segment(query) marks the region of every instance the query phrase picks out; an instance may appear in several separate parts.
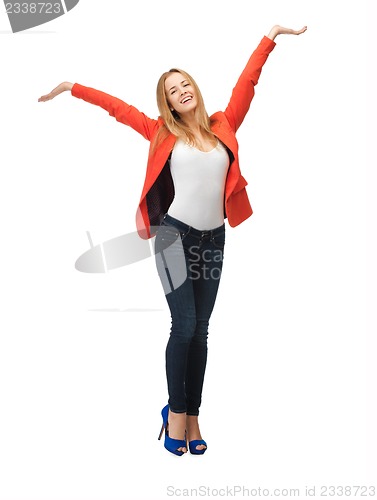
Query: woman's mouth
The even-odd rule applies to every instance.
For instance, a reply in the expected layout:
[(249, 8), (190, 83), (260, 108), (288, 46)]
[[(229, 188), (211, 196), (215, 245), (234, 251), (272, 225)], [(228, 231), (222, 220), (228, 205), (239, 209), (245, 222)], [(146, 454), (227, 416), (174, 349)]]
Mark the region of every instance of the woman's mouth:
[(184, 97), (181, 101), (181, 104), (186, 104), (188, 102), (192, 100), (192, 96), (188, 96)]

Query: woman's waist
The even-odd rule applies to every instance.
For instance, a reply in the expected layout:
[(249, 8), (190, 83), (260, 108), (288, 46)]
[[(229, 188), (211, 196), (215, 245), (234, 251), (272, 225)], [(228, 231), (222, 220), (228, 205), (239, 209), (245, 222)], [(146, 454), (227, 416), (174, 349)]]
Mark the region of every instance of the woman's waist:
[[(189, 233), (190, 235), (198, 237), (200, 239), (207, 235), (211, 237), (211, 238), (216, 236), (225, 232), (225, 225), (223, 217), (222, 218), (219, 225), (212, 227), (208, 229), (199, 229), (189, 223), (189, 219), (183, 219), (183, 216), (179, 219), (170, 214), (170, 208), (168, 213), (166, 213), (163, 218), (163, 222), (167, 225), (173, 226), (181, 232), (185, 233), (185, 234)], [(173, 214), (176, 213), (172, 211)]]

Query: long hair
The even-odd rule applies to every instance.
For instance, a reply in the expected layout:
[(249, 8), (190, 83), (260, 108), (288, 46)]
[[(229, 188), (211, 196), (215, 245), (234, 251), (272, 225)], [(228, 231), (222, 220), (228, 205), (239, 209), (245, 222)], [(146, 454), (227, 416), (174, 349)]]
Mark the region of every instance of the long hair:
[(180, 69), (173, 68), (162, 74), (158, 81), (156, 93), (158, 109), (164, 124), (159, 131), (154, 142), (153, 148), (157, 147), (169, 134), (169, 132), (178, 137), (183, 139), (193, 146), (197, 145), (194, 135), (189, 128), (183, 121), (175, 110), (171, 111), (168, 101), (165, 89), (165, 80), (173, 73), (180, 73), (185, 79), (189, 81), (193, 88), (197, 101), (197, 105), (195, 111), (195, 116), (200, 129), (204, 136), (209, 138), (213, 138), (213, 134), (210, 127), (210, 120), (205, 108), (203, 98), (198, 86), (193, 78), (186, 72)]

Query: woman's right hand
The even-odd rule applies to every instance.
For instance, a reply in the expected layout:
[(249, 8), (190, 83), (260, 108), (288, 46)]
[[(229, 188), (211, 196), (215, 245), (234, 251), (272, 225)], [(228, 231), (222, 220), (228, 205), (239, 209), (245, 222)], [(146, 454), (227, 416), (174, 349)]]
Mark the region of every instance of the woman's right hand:
[(68, 82), (64, 82), (60, 84), (49, 93), (40, 97), (37, 102), (44, 102), (52, 99), (61, 93), (65, 91), (71, 90), (73, 86), (73, 83)]

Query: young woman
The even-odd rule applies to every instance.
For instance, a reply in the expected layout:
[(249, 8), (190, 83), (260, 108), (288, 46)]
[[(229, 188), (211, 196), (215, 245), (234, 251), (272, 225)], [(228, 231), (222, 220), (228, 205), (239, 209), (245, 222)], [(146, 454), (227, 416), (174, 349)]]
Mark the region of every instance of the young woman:
[(247, 63), (233, 90), (229, 103), (225, 110), (208, 117), (198, 86), (189, 74), (179, 69), (173, 69), (161, 75), (157, 87), (157, 102), (160, 114), (157, 120), (149, 118), (132, 106), (103, 92), (74, 83), (63, 82), (48, 94), (40, 97), (38, 101), (47, 101), (68, 90), (76, 97), (103, 108), (118, 121), (130, 126), (151, 142), (146, 175), (136, 218), (139, 235), (146, 239), (155, 235), (156, 264), (170, 310), (172, 323), (166, 350), (166, 371), (169, 399), (162, 411), (163, 423), (159, 439), (165, 429), (165, 448), (177, 455), (183, 455), (189, 449), (192, 454), (203, 454), (208, 446), (201, 436), (198, 420), (207, 356), (208, 323), (215, 303), (222, 268), (225, 239), (225, 217), (231, 227), (236, 227), (253, 213), (244, 187), (248, 184), (241, 174), (238, 159), (238, 146), (235, 135), (249, 108), (263, 66), (276, 44), (274, 40), (280, 34), (302, 34), (308, 29), (294, 30), (275, 25), (261, 41)]

